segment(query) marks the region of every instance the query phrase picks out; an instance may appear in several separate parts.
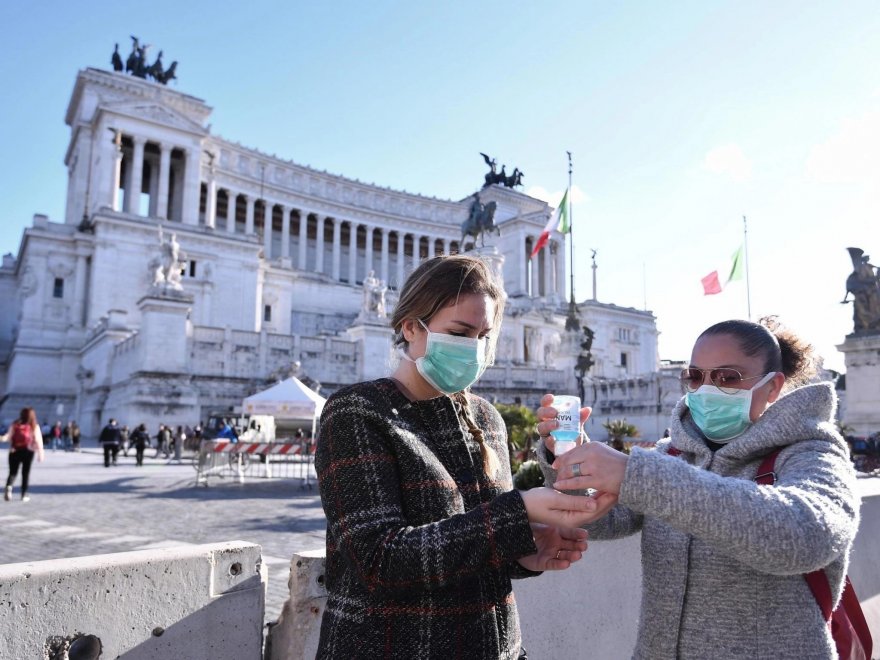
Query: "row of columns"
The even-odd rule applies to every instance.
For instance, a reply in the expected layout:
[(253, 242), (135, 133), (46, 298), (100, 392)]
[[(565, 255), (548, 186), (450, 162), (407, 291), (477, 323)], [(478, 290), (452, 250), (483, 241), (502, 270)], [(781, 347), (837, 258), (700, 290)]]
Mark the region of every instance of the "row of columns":
[[(294, 262), (291, 253), (291, 214), (297, 212), (299, 220), (296, 262), (297, 269), (325, 273), (327, 256), (330, 260), (330, 276), (336, 280), (342, 280), (343, 260), (342, 224), (349, 225), (347, 269), (350, 284), (363, 279), (372, 269), (381, 280), (400, 286), (408, 272), (420, 262), (423, 242), (427, 240), (427, 257), (437, 256), (438, 243), (442, 241), (442, 253), (447, 254), (459, 248), (458, 241), (336, 218), (295, 208), (284, 204), (263, 202), (262, 235), (264, 256), (268, 259), (280, 258), (284, 261)], [(256, 197), (223, 189), (227, 197), (227, 212), (225, 218), (217, 218), (217, 189), (208, 181), (205, 214), (205, 225), (215, 229), (219, 220), (228, 233), (236, 233), (236, 217), (239, 198), (243, 198), (245, 205), (244, 235), (255, 234)], [(280, 255), (273, 250), (273, 218), (276, 206), (281, 209), (281, 230)], [(313, 268), (307, 268), (308, 229), (311, 221), (315, 230), (315, 259)], [(364, 228), (364, 266), (362, 274), (357, 272), (359, 245), (358, 234)], [(397, 235), (395, 270), (391, 272), (390, 234)], [(324, 238), (327, 222), (332, 223), (332, 240), (329, 252)], [(380, 252), (378, 261), (373, 251), (377, 231), (380, 237)], [(407, 234), (412, 238), (413, 249), (406, 255), (405, 242)]]
[[(114, 157), (110, 205), (114, 210), (134, 214), (140, 214), (140, 197), (143, 187), (145, 162), (151, 167), (147, 186), (150, 202), (147, 216), (181, 221), (187, 224), (197, 224), (197, 218), (191, 210), (197, 207), (197, 196), (199, 192), (199, 181), (198, 152), (193, 149), (185, 149), (178, 146), (146, 139), (141, 136), (116, 132), (113, 139)], [(148, 143), (158, 149), (158, 159), (147, 158), (146, 149)], [(172, 170), (172, 153), (176, 150), (183, 166)], [(131, 147), (127, 154), (123, 146), (123, 139), (130, 141)], [(125, 181), (122, 180), (123, 160), (126, 160)], [(119, 200), (119, 189), (124, 189), (124, 199)]]

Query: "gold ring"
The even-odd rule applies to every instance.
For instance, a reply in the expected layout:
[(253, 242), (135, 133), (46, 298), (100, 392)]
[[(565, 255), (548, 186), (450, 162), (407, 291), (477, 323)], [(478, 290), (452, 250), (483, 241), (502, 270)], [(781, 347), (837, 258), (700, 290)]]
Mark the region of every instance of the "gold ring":
[(557, 551), (555, 559), (558, 560), (560, 559), (561, 549)]
[(581, 473), (581, 465), (580, 463), (576, 463), (572, 465), (572, 473), (573, 477), (578, 477), (582, 476)]

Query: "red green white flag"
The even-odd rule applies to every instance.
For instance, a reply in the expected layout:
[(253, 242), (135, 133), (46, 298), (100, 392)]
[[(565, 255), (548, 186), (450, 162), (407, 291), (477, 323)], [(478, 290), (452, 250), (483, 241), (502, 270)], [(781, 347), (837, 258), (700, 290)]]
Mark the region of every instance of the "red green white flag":
[[(742, 279), (744, 271), (744, 251), (741, 244), (732, 257), (732, 261), (728, 278), (724, 285), (733, 281)], [(718, 270), (714, 270), (706, 276), (700, 279), (704, 290), (704, 295), (714, 295), (722, 292), (722, 285), (719, 278)]]
[(568, 198), (569, 192), (567, 188), (560, 203), (551, 216), (547, 224), (536, 242), (532, 252), (530, 255), (530, 259), (536, 256), (548, 241), (551, 232), (555, 231), (561, 234), (569, 233), (571, 229), (568, 207)]

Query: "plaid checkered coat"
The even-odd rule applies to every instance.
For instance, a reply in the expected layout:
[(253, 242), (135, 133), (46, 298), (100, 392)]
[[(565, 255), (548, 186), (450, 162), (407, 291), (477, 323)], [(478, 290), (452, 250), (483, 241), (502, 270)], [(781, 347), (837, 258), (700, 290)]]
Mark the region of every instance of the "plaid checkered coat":
[(468, 394), (473, 418), (502, 465), (497, 481), (488, 479), (483, 470), (479, 445), (460, 420), (454, 401), (444, 396), (426, 401), (410, 402), (389, 378), (346, 387), (329, 399), (322, 413), (316, 460), (322, 502), (327, 519), (327, 606), (323, 616), (317, 658), (482, 659), (516, 659), (520, 652), (520, 631), (510, 578), (536, 575), (521, 568), (515, 559), (536, 552), (522, 497), (512, 490), (504, 424), (496, 410), (483, 399)]

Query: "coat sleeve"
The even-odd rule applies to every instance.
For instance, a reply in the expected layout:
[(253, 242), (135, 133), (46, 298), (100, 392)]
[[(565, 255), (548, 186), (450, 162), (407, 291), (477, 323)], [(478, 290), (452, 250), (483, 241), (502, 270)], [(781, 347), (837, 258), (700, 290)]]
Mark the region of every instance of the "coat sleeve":
[(619, 495), (622, 503), (643, 514), (653, 516), (684, 532), (698, 537), (715, 547), (717, 551), (762, 572), (779, 575), (806, 573), (828, 565), (850, 547), (858, 527), (859, 498), (855, 490), (855, 474), (842, 447), (829, 441), (801, 441), (780, 453), (776, 462), (777, 484), (762, 486), (750, 480), (721, 476), (692, 466), (682, 459), (634, 447)]
[(42, 432), (38, 424), (34, 428), (34, 443), (36, 446), (36, 453), (38, 462), (42, 462), (44, 459), (44, 448)]
[(510, 561), (537, 552), (523, 501), (518, 491), (508, 491), (473, 509), (431, 523), (414, 526), (408, 523), (401, 496), (402, 485), (390, 439), (384, 434), (374, 403), (349, 390), (328, 400), (321, 418), (321, 429), (316, 452), (316, 465), (322, 502), (328, 524), (328, 545), (335, 544), (365, 587), (371, 590), (390, 591), (440, 588), (490, 569), (509, 570)]
[[(604, 517), (592, 523), (583, 526), (588, 531), (590, 540), (612, 540), (626, 537), (637, 533), (642, 529), (643, 519), (642, 515), (624, 506), (617, 504)], [(537, 452), (538, 461), (544, 476), (546, 486), (554, 487), (557, 477), (557, 471), (550, 466), (555, 457), (544, 447), (540, 447)], [(582, 491), (565, 491), (574, 495), (586, 494)]]

